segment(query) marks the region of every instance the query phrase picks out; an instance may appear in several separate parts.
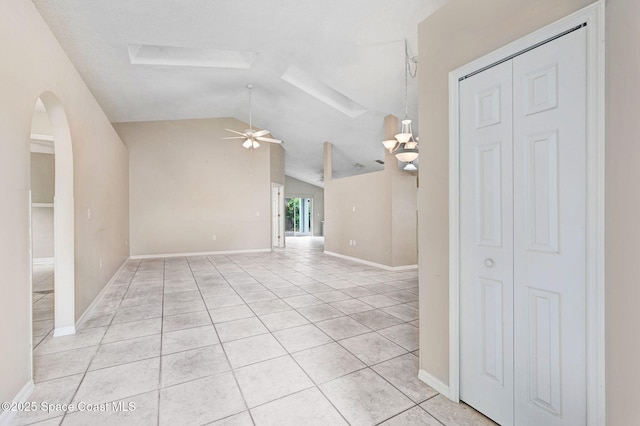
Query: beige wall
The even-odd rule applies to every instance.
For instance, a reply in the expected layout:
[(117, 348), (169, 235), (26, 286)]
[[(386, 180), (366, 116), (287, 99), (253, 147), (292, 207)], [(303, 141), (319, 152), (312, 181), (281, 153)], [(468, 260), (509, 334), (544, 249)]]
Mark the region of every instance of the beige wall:
[[(325, 181), (325, 250), (331, 252), (393, 267), (415, 265), (417, 256), (416, 237), (416, 176), (387, 169), (384, 171)], [(356, 245), (349, 245), (349, 240), (354, 240)]]
[(31, 133), (39, 135), (44, 135), (53, 136), (53, 131), (47, 112), (35, 110), (33, 114), (31, 125)]
[[(331, 252), (385, 265), (392, 265), (391, 236), (391, 196), (390, 183), (385, 172), (381, 171), (339, 179), (325, 180), (325, 250)], [(349, 245), (349, 240), (355, 240), (356, 246)]]
[[(272, 175), (270, 148), (265, 144), (256, 150), (246, 150), (238, 140), (220, 140), (230, 134), (224, 128), (237, 129), (247, 128), (246, 124), (231, 118), (122, 123), (113, 124), (130, 151), (130, 185), (131, 255), (146, 255), (261, 249), (270, 249), (270, 202), (272, 177), (284, 181), (275, 169), (282, 167), (279, 161), (274, 160), (274, 174)], [(274, 155), (281, 155), (282, 148), (274, 147)]]
[(606, 326), (606, 354), (607, 424), (611, 426), (637, 424), (640, 418), (640, 406), (638, 402), (638, 385), (640, 381), (640, 334), (637, 330), (640, 323), (640, 286), (637, 281), (640, 274), (640, 142), (640, 53), (636, 44), (640, 37), (640, 2), (633, 0), (608, 0), (606, 10), (606, 121)]
[[(449, 2), (421, 24), (419, 30), (419, 54), (421, 62), (430, 66), (420, 72), (420, 122), (423, 129), (429, 129), (429, 144), (421, 146), (421, 159), (419, 200), (420, 284), (420, 367), (444, 382), (448, 381), (448, 72), (591, 3), (591, 0), (574, 0), (559, 2), (552, 0), (490, 0), (482, 2), (471, 0), (449, 0)], [(606, 56), (607, 60), (606, 103), (606, 154), (607, 158), (606, 191), (606, 333), (607, 425), (634, 425), (640, 417), (640, 407), (637, 403), (637, 384), (640, 380), (640, 336), (628, 327), (640, 323), (640, 288), (637, 284), (640, 266), (637, 260), (640, 256), (640, 168), (640, 125), (637, 117), (640, 106), (640, 55), (630, 42), (640, 38), (640, 3), (632, 0), (608, 0), (606, 10)]]
[[(32, 152), (30, 156), (31, 178), (32, 203), (52, 204), (54, 200), (55, 166), (54, 161), (54, 155)], [(54, 254), (54, 211), (53, 206), (37, 206), (32, 208), (31, 230), (32, 234), (32, 257), (35, 259), (48, 258), (53, 258)], [(31, 132), (35, 132), (33, 124)]]
[(270, 178), (271, 182), (283, 185), (285, 184), (285, 154), (282, 145), (276, 144), (266, 143), (261, 146), (269, 147), (270, 155)]
[(400, 172), (398, 173), (392, 173), (391, 184), (392, 231), (392, 261), (391, 265), (395, 266), (406, 265), (416, 265), (418, 260), (417, 219), (417, 178), (412, 174)]
[(313, 224), (312, 222), (314, 236), (322, 236), (322, 222), (324, 219), (324, 188), (309, 184), (286, 175), (285, 184), (285, 194), (288, 196), (308, 197), (313, 199)]
[(54, 258), (54, 211), (53, 207), (48, 207), (36, 206), (32, 208), (32, 217), (31, 221), (32, 233), (32, 255), (33, 259)]
[(41, 153), (30, 153), (31, 180), (32, 202), (35, 203), (53, 203), (54, 199), (55, 170), (54, 155)]
[[(128, 188), (127, 151), (97, 103), (31, 2), (20, 0), (5, 0), (0, 3), (0, 49), (3, 65), (0, 69), (0, 92), (3, 100), (0, 104), (0, 193), (4, 202), (0, 214), (0, 257), (2, 264), (2, 279), (0, 285), (0, 340), (4, 343), (0, 355), (0, 401), (11, 401), (30, 378), (30, 322), (31, 296), (29, 286), (30, 261), (29, 248), (30, 134), (35, 101), (44, 91), (51, 91), (59, 98), (66, 112), (73, 143), (76, 221), (75, 225), (76, 265), (76, 319), (84, 311), (128, 255)], [(93, 210), (92, 220), (87, 219), (87, 207)], [(103, 260), (103, 268), (99, 269), (99, 259)]]

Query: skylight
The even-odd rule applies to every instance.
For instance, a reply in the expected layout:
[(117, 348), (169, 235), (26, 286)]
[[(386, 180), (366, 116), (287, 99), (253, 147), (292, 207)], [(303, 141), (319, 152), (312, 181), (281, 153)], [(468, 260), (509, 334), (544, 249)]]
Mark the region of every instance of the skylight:
[(138, 44), (128, 44), (128, 51), (131, 64), (178, 66), (210, 67), (217, 68), (235, 68), (246, 69), (250, 68), (256, 56), (255, 52), (197, 48)]
[(366, 109), (345, 95), (323, 82), (317, 79), (301, 69), (295, 66), (290, 66), (281, 77), (281, 78), (294, 86), (352, 118), (355, 118), (365, 113)]

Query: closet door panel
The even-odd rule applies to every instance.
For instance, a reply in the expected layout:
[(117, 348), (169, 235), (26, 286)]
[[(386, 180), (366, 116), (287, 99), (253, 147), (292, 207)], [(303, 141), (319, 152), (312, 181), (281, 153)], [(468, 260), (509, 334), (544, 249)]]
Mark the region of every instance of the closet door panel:
[(586, 294), (585, 290), (586, 268), (585, 260), (586, 252), (586, 69), (585, 32), (582, 28), (513, 59), (513, 101), (514, 239), (515, 418), (518, 425), (543, 425), (553, 426), (586, 424)]
[(460, 138), (460, 236), (460, 297), (461, 399), (504, 426), (513, 424), (513, 255), (512, 118), (512, 64), (507, 62), (460, 82)]

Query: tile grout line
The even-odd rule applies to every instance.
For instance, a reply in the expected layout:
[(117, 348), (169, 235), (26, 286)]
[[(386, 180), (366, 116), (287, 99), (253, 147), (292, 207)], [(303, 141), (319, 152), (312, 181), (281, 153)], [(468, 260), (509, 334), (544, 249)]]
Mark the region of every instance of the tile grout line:
[(156, 422), (157, 426), (161, 425), (160, 424), (161, 416), (161, 407), (162, 381), (163, 359), (163, 350), (164, 328), (164, 313), (165, 291), (166, 281), (165, 283), (166, 270), (166, 258), (163, 258), (162, 273), (162, 291), (161, 304), (160, 337), (160, 344), (158, 384), (157, 388), (158, 390), (157, 402), (158, 406), (157, 411)]
[[(267, 326), (262, 320), (258, 314), (256, 314), (252, 307), (247, 304), (248, 308), (253, 312), (255, 316), (265, 328), (268, 332), (275, 340), (284, 350), (286, 354), (265, 360), (256, 362), (248, 365), (253, 365), (257, 364), (261, 362), (268, 361), (274, 359), (286, 357), (290, 358), (298, 367), (309, 380), (313, 385), (304, 389), (276, 398), (276, 399), (259, 404), (248, 410), (253, 420), (253, 415), (251, 414), (251, 410), (270, 403), (283, 399), (300, 392), (314, 388), (316, 388), (325, 398), (342, 418), (349, 424), (349, 423), (342, 413), (338, 409), (329, 398), (327, 398), (319, 387), (313, 379), (309, 375), (305, 370), (298, 362), (289, 350), (283, 346), (283, 345), (279, 340)], [(310, 320), (310, 324), (303, 324), (306, 325), (313, 325), (321, 332), (326, 335), (322, 330), (311, 321)], [(297, 311), (293, 307), (289, 305), (293, 311)], [(278, 300), (284, 301), (278, 295)], [(333, 340), (332, 336), (326, 336)], [(295, 327), (291, 327), (286, 330), (293, 328)], [(291, 284), (296, 285), (295, 282)], [(325, 344), (332, 344), (329, 342)], [(243, 366), (242, 368), (247, 366)]]
[[(103, 339), (107, 332), (110, 325), (115, 317), (115, 312), (117, 312), (118, 307), (114, 311), (114, 315), (111, 319), (109, 325), (106, 326), (104, 333), (101, 338), (99, 343), (98, 343), (96, 351), (91, 358), (74, 393), (68, 403), (72, 403), (77, 395), (89, 371), (90, 367), (98, 353)], [(138, 266), (133, 274), (131, 279), (128, 284), (127, 289), (128, 289), (135, 274), (139, 268), (140, 264)], [(66, 410), (62, 416), (62, 424), (69, 413)], [(124, 293), (118, 304), (118, 306), (124, 297)]]
[[(255, 426), (255, 423), (244, 394), (236, 376), (234, 369), (232, 366), (225, 348), (220, 338), (219, 334), (207, 305), (202, 294), (202, 291), (193, 271), (189, 263), (189, 266), (201, 296), (202, 300), (204, 304), (215, 332), (219, 342), (221, 348), (225, 356), (225, 358), (228, 364), (233, 378), (237, 388), (243, 400), (245, 406), (252, 422), (254, 426)], [(222, 273), (211, 261), (208, 256), (204, 256), (207, 260), (215, 269), (219, 273), (220, 273), (224, 280), (229, 284), (227, 280)], [(240, 414), (236, 413), (232, 415)]]
[[(306, 348), (299, 351), (294, 352), (290, 352), (286, 347), (284, 347), (277, 337), (272, 333), (274, 332), (269, 331), (272, 336), (283, 348), (286, 352), (288, 357), (292, 359), (300, 369), (309, 379), (314, 385), (323, 395), (336, 410), (344, 419), (348, 423), (349, 423), (342, 413), (325, 394), (320, 387), (308, 374), (305, 370), (298, 362), (293, 355), (295, 353), (321, 346), (325, 345), (314, 346), (310, 348)], [(374, 366), (411, 353), (408, 349), (407, 352), (380, 362), (380, 363), (369, 365), (363, 362), (364, 366), (363, 368), (356, 370), (333, 379), (332, 380), (352, 374), (355, 372), (364, 370), (369, 369), (371, 371), (390, 385), (404, 396), (413, 403), (413, 406), (408, 409), (410, 409), (419, 405), (416, 403), (403, 392), (372, 368)], [(362, 360), (350, 351), (331, 336), (326, 334), (322, 329), (317, 326), (316, 322), (311, 321), (311, 325), (312, 325), (321, 332), (331, 339), (332, 341), (325, 344), (326, 345), (333, 343), (335, 343), (339, 345), (354, 357), (362, 362)], [(362, 324), (364, 326), (372, 332), (376, 333), (380, 336), (388, 341), (404, 350), (407, 349), (397, 344), (381, 334), (377, 333), (377, 330), (373, 330), (369, 329), (366, 325)], [(263, 325), (268, 330), (269, 330), (263, 322), (261, 318), (255, 312), (252, 307), (246, 304), (249, 308)], [(342, 311), (345, 315), (338, 317), (325, 320), (323, 321), (328, 321), (334, 319), (346, 317), (351, 318), (350, 316)], [(262, 362), (267, 361), (263, 360), (247, 365), (253, 365)], [(291, 395), (291, 394), (275, 399), (274, 401), (281, 399)], [(380, 308), (372, 307), (372, 310), (376, 310)], [(286, 303), (286, 301), (281, 298), (278, 299)], [(274, 357), (266, 360), (280, 358), (278, 357)], [(249, 336), (244, 339), (250, 338), (255, 336)], [(291, 306), (292, 310), (296, 310), (295, 308)], [(348, 337), (349, 338), (358, 336), (357, 335)], [(396, 413), (393, 417), (401, 413)], [(360, 334), (360, 335), (369, 333), (368, 332)], [(354, 298), (351, 300), (359, 300)], [(273, 401), (270, 401), (265, 403), (266, 404)], [(332, 305), (328, 304), (328, 305), (333, 307)], [(241, 338), (236, 340), (242, 340)], [(357, 322), (354, 318), (353, 320)]]
[[(255, 420), (251, 411), (252, 409), (257, 407), (249, 407), (249, 405), (247, 402), (239, 382), (238, 381), (235, 372), (236, 369), (232, 366), (230, 361), (227, 359), (229, 363), (231, 369), (233, 373), (234, 379), (236, 380), (236, 384), (238, 387), (242, 395), (250, 417), (254, 425), (256, 424)], [(271, 334), (270, 330), (266, 326), (248, 303), (245, 302), (245, 306), (249, 307), (248, 308), (261, 323), (266, 330)], [(231, 287), (238, 297), (242, 298), (234, 286), (230, 283), (229, 282), (230, 287)], [(246, 270), (238, 265), (230, 259), (229, 260), (241, 269), (246, 272)], [(226, 355), (226, 350), (221, 341), (221, 345)], [(272, 335), (272, 336), (275, 340), (275, 336)], [(211, 262), (209, 258), (208, 260)], [(215, 329), (215, 325), (214, 323), (214, 327)], [(279, 342), (278, 340), (278, 344), (280, 344)], [(287, 350), (283, 348), (285, 351)], [(276, 358), (272, 358), (270, 359), (274, 359)], [(253, 364), (248, 364), (251, 365)], [(245, 367), (247, 366), (242, 366)], [(243, 367), (238, 367), (241, 368)]]
[[(350, 424), (341, 412), (335, 406), (332, 401), (327, 398), (319, 387), (304, 369), (291, 354), (270, 330), (262, 320), (255, 312), (252, 307), (247, 304), (247, 305), (261, 323), (269, 332), (274, 340), (275, 339), (282, 348), (287, 353), (281, 357), (286, 356), (292, 360), (309, 380), (312, 386), (284, 396), (282, 396), (271, 401), (268, 401), (263, 404), (259, 404), (259, 405), (248, 410), (255, 426), (255, 423), (251, 410), (263, 405), (285, 398), (296, 393), (304, 391), (312, 388), (316, 388), (320, 392), (336, 411), (345, 421), (348, 424)], [(316, 328), (322, 332), (319, 328), (312, 323)], [(280, 357), (274, 357), (273, 360)], [(331, 339), (333, 339), (329, 336), (326, 336)], [(325, 335), (327, 334), (323, 332)]]

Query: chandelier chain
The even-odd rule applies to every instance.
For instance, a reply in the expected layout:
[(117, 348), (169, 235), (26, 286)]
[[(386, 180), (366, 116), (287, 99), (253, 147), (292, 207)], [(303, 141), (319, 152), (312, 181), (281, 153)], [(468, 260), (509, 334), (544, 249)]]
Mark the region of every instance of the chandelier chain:
[[(405, 108), (405, 119), (409, 118), (408, 117), (408, 77), (415, 78), (417, 74), (418, 65), (416, 57), (410, 58), (408, 48), (408, 43), (406, 39), (404, 40), (405, 48)], [(411, 70), (411, 62), (415, 63), (415, 68), (413, 72)]]
[(248, 85), (249, 93), (249, 104), (250, 106), (249, 111), (250, 127), (249, 125), (250, 130), (254, 130), (252, 128), (252, 91), (253, 85), (251, 84)]

